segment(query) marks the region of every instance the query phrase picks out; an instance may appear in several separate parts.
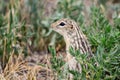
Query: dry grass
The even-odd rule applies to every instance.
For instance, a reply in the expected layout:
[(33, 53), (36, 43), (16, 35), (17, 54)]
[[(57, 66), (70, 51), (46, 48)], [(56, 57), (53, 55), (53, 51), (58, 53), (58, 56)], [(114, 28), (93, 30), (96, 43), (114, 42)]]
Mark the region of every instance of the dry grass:
[[(100, 79), (109, 80), (115, 80), (120, 79), (120, 71), (119, 67), (120, 63), (119, 57), (120, 59), (120, 23), (119, 25), (120, 20), (119, 15), (120, 17), (120, 6), (115, 3), (112, 6), (112, 3), (109, 5), (102, 0), (93, 0), (99, 2), (96, 7), (92, 5), (91, 4), (93, 2), (89, 3), (87, 3), (91, 5), (86, 4), (88, 0), (84, 0), (84, 5), (82, 4), (80, 0), (25, 0), (0, 0), (0, 57), (1, 61), (0, 61), (4, 67), (2, 67), (0, 75), (0, 80), (54, 80), (63, 79), (63, 75), (65, 76), (61, 69), (63, 66), (62, 60), (65, 60), (58, 54), (54, 54), (54, 50), (52, 53), (52, 57), (47, 51), (49, 45), (59, 45), (55, 48), (59, 53), (59, 49), (63, 49), (64, 52), (65, 50), (65, 44), (61, 36), (53, 32), (49, 29), (51, 22), (61, 18), (66, 18), (66, 17), (74, 19), (80, 26), (83, 32), (85, 33), (89, 40), (92, 46), (93, 53), (95, 54), (95, 58), (99, 64), (98, 68), (92, 64), (96, 61), (94, 59), (90, 61), (86, 61), (85, 55), (79, 55), (75, 57), (80, 61), (78, 62), (83, 62), (83, 74), (79, 75), (78, 74), (73, 72), (76, 80), (80, 77), (80, 79), (86, 79), (86, 74), (90, 73), (92, 74), (88, 75), (89, 79), (92, 80), (96, 79), (96, 80)], [(110, 17), (108, 19), (112, 25), (110, 25), (103, 14), (106, 14), (107, 17)], [(89, 65), (89, 69), (84, 69), (84, 64), (88, 64)], [(117, 0), (113, 0), (114, 2), (119, 1)], [(102, 5), (100, 8), (99, 4)], [(110, 8), (110, 12), (108, 11)], [(89, 19), (85, 18), (88, 17)], [(113, 15), (114, 19), (112, 17)], [(88, 24), (85, 23), (88, 22)], [(65, 55), (62, 56), (65, 57)], [(86, 8), (88, 7), (89, 9)], [(90, 16), (85, 16), (88, 15)]]
[[(49, 58), (50, 60), (50, 56), (47, 55), (49, 54), (43, 55), (41, 55), (41, 57), (42, 57), (40, 61), (43, 59), (45, 59), (43, 60), (47, 62), (43, 62), (44, 66), (40, 65), (41, 64), (37, 64), (34, 62), (30, 61), (30, 59), (26, 60), (25, 59), (23, 54), (20, 54), (17, 56), (12, 53), (7, 64), (6, 65), (3, 71), (0, 75), (0, 80), (53, 80), (54, 78), (53, 74), (52, 76), (53, 73), (51, 69), (49, 69), (51, 64), (50, 64), (49, 60), (50, 62)], [(39, 54), (39, 56), (37, 55), (39, 58), (40, 56)], [(33, 56), (32, 58), (34, 58)], [(42, 65), (42, 62), (41, 63)], [(48, 64), (45, 64), (46, 63)]]

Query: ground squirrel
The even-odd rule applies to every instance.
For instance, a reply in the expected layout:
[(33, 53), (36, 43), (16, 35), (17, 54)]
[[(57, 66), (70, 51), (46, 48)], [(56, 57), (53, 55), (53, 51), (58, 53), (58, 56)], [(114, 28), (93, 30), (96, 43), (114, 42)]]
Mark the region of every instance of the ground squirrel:
[(66, 19), (61, 19), (57, 21), (52, 24), (51, 23), (51, 28), (55, 31), (63, 36), (66, 44), (66, 51), (67, 53), (66, 60), (68, 63), (69, 69), (77, 70), (77, 71), (81, 72), (81, 67), (79, 63), (78, 64), (76, 60), (69, 52), (69, 48), (72, 47), (76, 50), (80, 50), (81, 53), (90, 53), (88, 54), (92, 55), (92, 52), (89, 44), (87, 40), (87, 39), (83, 33), (80, 29), (76, 22), (73, 20), (65, 18)]

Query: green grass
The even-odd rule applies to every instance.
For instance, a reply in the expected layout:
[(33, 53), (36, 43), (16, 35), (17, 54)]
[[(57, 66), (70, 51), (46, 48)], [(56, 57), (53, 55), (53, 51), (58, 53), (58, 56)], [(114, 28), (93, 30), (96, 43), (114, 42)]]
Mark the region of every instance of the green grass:
[[(74, 75), (74, 80), (120, 80), (120, 19), (116, 15), (113, 20), (114, 24), (112, 26), (106, 18), (100, 7), (92, 6), (90, 10), (90, 19), (89, 24), (85, 25), (85, 17), (82, 13), (83, 13), (84, 7), (83, 3), (77, 0), (59, 0), (58, 3), (57, 7), (54, 11), (51, 16), (45, 16), (44, 13), (45, 11), (43, 3), (42, 5), (42, 0), (38, 0), (34, 1), (31, 0), (21, 5), (21, 2), (18, 0), (9, 0), (13, 2), (6, 2), (3, 0), (0, 1), (0, 57), (3, 69), (7, 63), (8, 60), (10, 55), (14, 53), (15, 54), (25, 54), (26, 58), (29, 53), (28, 46), (32, 47), (33, 52), (34, 51), (42, 51), (46, 50), (46, 46), (48, 48), (49, 45), (54, 45), (61, 44), (58, 42), (63, 42), (63, 38), (59, 35), (53, 32), (49, 29), (51, 23), (61, 18), (70, 18), (75, 20), (78, 24), (84, 33), (87, 37), (91, 45), (91, 46), (94, 56), (89, 61), (87, 58), (88, 55), (82, 54), (81, 55), (79, 51), (75, 51), (71, 49), (70, 50), (71, 54), (76, 57), (76, 58), (81, 65), (82, 67), (82, 72), (81, 74), (76, 71), (70, 71), (66, 69), (66, 71), (62, 70), (65, 63), (63, 60), (64, 55), (63, 57), (62, 55), (58, 57), (56, 56), (57, 54), (55, 50), (56, 49), (49, 48), (50, 51), (52, 56), (51, 61), (51, 69), (54, 73), (54, 75), (57, 75), (57, 79), (61, 80), (61, 79), (65, 78), (66, 74), (71, 73)], [(23, 10), (27, 7), (28, 8), (26, 12)], [(88, 67), (86, 68), (85, 66), (87, 63)]]
[[(91, 23), (86, 28), (83, 22), (82, 27), (82, 28), (84, 32), (87, 36), (91, 44), (94, 56), (89, 61), (87, 58), (88, 55), (82, 54), (81, 55), (79, 51), (75, 51), (70, 49), (71, 54), (76, 57), (76, 58), (81, 65), (82, 67), (82, 74), (77, 73), (79, 72), (73, 71), (69, 71), (74, 75), (74, 79), (77, 80), (87, 80), (85, 79), (92, 80), (119, 80), (120, 78), (120, 45), (120, 32), (118, 23), (114, 23), (116, 24), (113, 26), (111, 26), (109, 22), (102, 13), (101, 13), (99, 8), (94, 7), (92, 8), (91, 9), (91, 13), (92, 11), (90, 18), (91, 16)], [(57, 65), (59, 65), (59, 63), (55, 61), (51, 63), (53, 63)], [(85, 66), (87, 63), (88, 67), (86, 68)], [(60, 75), (62, 74), (58, 73), (59, 76), (62, 76)], [(120, 19), (114, 19), (117, 21)], [(60, 69), (60, 66), (56, 67)], [(55, 69), (57, 68), (52, 67)], [(114, 26), (117, 25), (117, 27)], [(52, 54), (54, 53), (52, 52), (51, 52)], [(61, 73), (64, 74), (64, 73), (65, 72)], [(58, 60), (60, 61), (59, 58)], [(58, 71), (57, 69), (56, 71)], [(79, 24), (79, 21), (78, 22)]]

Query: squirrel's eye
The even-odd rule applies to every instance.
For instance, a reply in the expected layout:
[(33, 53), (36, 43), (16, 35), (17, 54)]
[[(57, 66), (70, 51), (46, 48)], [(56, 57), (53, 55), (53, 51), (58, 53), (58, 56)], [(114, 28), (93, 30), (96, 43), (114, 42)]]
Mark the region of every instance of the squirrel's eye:
[(66, 24), (63, 22), (62, 22), (58, 25), (63, 26)]

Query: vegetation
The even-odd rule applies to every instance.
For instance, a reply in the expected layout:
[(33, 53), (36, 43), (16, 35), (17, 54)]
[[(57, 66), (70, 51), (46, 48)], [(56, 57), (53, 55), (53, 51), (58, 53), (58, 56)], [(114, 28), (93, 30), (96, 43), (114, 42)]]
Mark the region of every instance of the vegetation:
[[(0, 61), (2, 68), (0, 71), (1, 72), (0, 76), (0, 80), (10, 80), (15, 78), (15, 80), (16, 80), (15, 76), (12, 72), (21, 73), (21, 69), (23, 69), (23, 63), (25, 63), (24, 61), (30, 54), (34, 54), (34, 52), (46, 52), (48, 48), (51, 54), (52, 55), (50, 60), (49, 60), (51, 64), (47, 64), (49, 65), (53, 75), (51, 78), (62, 80), (65, 76), (66, 72), (63, 71), (62, 68), (65, 64), (63, 60), (65, 56), (61, 55), (57, 56), (55, 49), (49, 47), (49, 46), (53, 45), (57, 47), (58, 47), (59, 44), (62, 44), (60, 49), (64, 49), (64, 43), (63, 39), (60, 35), (53, 32), (50, 28), (50, 24), (55, 21), (61, 18), (69, 18), (73, 19), (77, 22), (84, 33), (87, 36), (91, 46), (94, 56), (89, 61), (87, 58), (88, 55), (82, 54), (81, 55), (79, 51), (76, 51), (71, 48), (70, 51), (72, 55), (76, 57), (76, 58), (80, 63), (82, 67), (82, 74), (79, 73), (75, 71), (69, 71), (68, 69), (67, 73), (71, 73), (74, 75), (74, 79), (77, 80), (120, 80), (120, 20), (119, 15), (120, 17), (119, 10), (120, 6), (116, 6), (115, 9), (115, 15), (113, 19), (112, 17), (113, 24), (111, 24), (109, 20), (106, 17), (107, 8), (99, 6), (100, 5), (96, 6), (95, 5), (91, 6), (89, 13), (89, 21), (86, 22), (86, 17), (84, 11), (85, 7), (82, 1), (76, 0), (58, 0), (57, 5), (53, 4), (50, 3), (50, 0), (47, 1), (49, 2), (45, 2), (41, 0), (28, 0), (30, 1), (24, 0), (12, 0), (8, 1), (4, 0), (1, 0), (0, 3), (0, 57), (1, 61)], [(24, 68), (28, 71), (28, 76), (25, 76), (27, 80), (36, 80), (36, 74), (35, 70), (40, 70), (37, 68), (30, 68), (30, 70), (28, 66)], [(46, 6), (43, 4), (48, 5), (46, 4), (51, 4), (49, 7), (51, 11), (47, 11)], [(39, 65), (43, 63), (38, 63), (40, 64), (36, 64), (40, 67), (44, 67), (44, 65)], [(105, 6), (105, 4), (104, 0), (100, 0), (99, 3), (104, 3)], [(21, 58), (20, 54), (24, 54), (24, 58)], [(87, 63), (88, 67), (86, 68), (85, 66)], [(104, 10), (102, 9), (106, 9), (106, 13)], [(31, 75), (30, 72), (34, 72)], [(11, 75), (14, 75), (14, 76), (11, 77)], [(9, 65), (12, 64), (11, 66)]]

